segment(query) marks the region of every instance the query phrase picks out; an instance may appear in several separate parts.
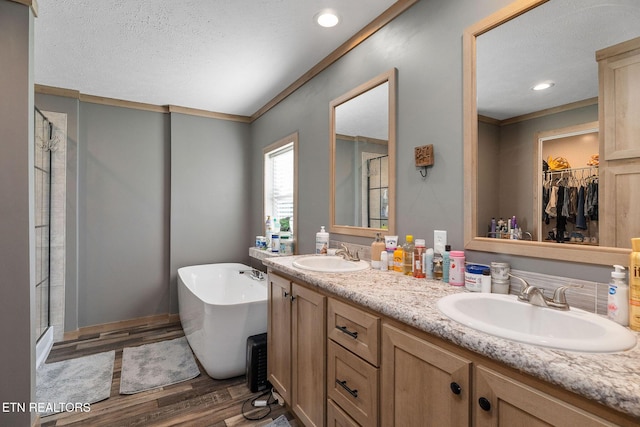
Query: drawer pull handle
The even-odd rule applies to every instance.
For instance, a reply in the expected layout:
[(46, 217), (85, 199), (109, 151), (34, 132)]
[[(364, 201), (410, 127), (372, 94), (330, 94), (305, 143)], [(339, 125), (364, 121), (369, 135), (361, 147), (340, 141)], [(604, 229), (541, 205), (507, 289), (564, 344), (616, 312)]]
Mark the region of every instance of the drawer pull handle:
[(358, 391), (357, 389), (353, 390), (349, 388), (346, 384), (346, 381), (341, 381), (337, 379), (336, 378), (336, 383), (346, 390), (349, 394), (350, 394), (355, 398), (359, 397), (358, 396)]
[(451, 382), (450, 385), (451, 391), (456, 395), (460, 395), (462, 390), (460, 385), (459, 384), (455, 382)]
[(480, 397), (478, 401), (480, 408), (485, 411), (490, 411), (491, 407), (491, 404), (489, 400), (484, 397)]
[(349, 331), (346, 326), (336, 326), (336, 328), (355, 339), (359, 338), (358, 337), (358, 332), (356, 331)]

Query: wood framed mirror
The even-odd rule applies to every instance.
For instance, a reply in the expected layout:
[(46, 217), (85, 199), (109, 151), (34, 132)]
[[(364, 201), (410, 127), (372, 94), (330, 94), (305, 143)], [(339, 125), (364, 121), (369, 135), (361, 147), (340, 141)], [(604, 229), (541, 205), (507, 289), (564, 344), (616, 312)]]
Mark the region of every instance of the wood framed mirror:
[[(557, 122), (554, 127), (540, 128), (531, 125), (524, 139), (531, 151), (540, 132), (599, 120), (600, 125), (599, 150), (602, 170), (603, 148), (603, 128), (601, 86), (598, 82), (598, 63), (596, 53), (640, 35), (638, 25), (630, 25), (632, 31), (609, 38), (614, 26), (626, 28), (619, 22), (628, 18), (638, 21), (640, 6), (618, 1), (589, 0), (584, 2), (534, 0), (518, 0), (467, 29), (463, 36), (464, 142), (464, 183), (465, 187), (464, 212), (465, 249), (546, 259), (604, 265), (627, 265), (630, 248), (624, 242), (616, 247), (554, 243), (535, 238), (530, 241), (487, 237), (492, 212), (499, 216), (498, 206), (505, 204), (496, 198), (489, 202), (483, 189), (487, 156), (479, 150), (479, 135), (485, 122), (501, 127), (500, 132), (513, 123), (553, 115), (553, 121), (562, 114), (569, 115), (580, 109), (589, 110), (589, 115), (580, 119), (573, 117), (573, 123)], [(539, 97), (531, 90), (536, 81), (528, 81), (529, 86), (521, 90), (510, 81), (501, 80), (507, 73), (519, 78), (526, 74), (522, 69), (509, 68), (511, 63), (519, 63), (529, 68), (555, 69), (569, 71), (583, 60), (577, 56), (579, 50), (566, 38), (549, 39), (552, 33), (563, 29), (584, 38), (597, 39), (602, 44), (583, 51), (593, 78), (589, 88), (574, 87), (570, 90), (573, 100), (563, 96), (554, 102), (549, 101), (555, 96)], [(538, 163), (534, 163), (534, 154), (512, 148), (499, 152), (499, 163), (493, 165), (494, 171), (509, 163), (519, 166), (520, 174), (512, 173), (502, 181), (522, 181), (522, 190), (498, 192), (500, 197), (510, 198), (512, 212), (521, 205), (530, 224), (534, 224), (540, 211), (530, 202), (535, 196)], [(523, 34), (507, 31), (509, 44), (528, 54), (526, 57), (512, 54), (505, 50), (488, 54), (483, 45), (484, 41), (510, 26)], [(513, 110), (494, 105), (487, 101), (489, 91), (494, 99), (506, 99), (518, 92), (520, 97), (514, 97)], [(557, 66), (551, 63), (550, 50), (564, 48), (566, 62)], [(573, 77), (556, 83), (556, 89), (564, 89), (565, 83), (577, 84), (577, 68)], [(573, 25), (592, 18), (601, 20), (588, 22), (588, 28), (579, 29)], [(630, 193), (616, 192), (617, 198), (631, 198)], [(536, 51), (545, 52), (546, 57), (533, 57)], [(548, 8), (569, 8), (551, 13)], [(494, 69), (487, 72), (486, 64), (493, 64)]]
[(396, 69), (392, 69), (359, 86), (330, 102), (330, 220), (329, 231), (333, 233), (369, 237), (375, 237), (376, 233), (395, 234), (396, 124)]

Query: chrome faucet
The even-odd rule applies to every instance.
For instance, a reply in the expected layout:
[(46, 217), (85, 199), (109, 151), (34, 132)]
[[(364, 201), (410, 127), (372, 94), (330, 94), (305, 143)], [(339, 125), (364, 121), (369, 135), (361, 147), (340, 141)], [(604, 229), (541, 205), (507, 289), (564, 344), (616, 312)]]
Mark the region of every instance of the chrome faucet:
[(544, 295), (543, 289), (530, 285), (523, 279), (515, 275), (509, 274), (510, 277), (520, 280), (524, 284), (518, 297), (519, 301), (527, 302), (533, 305), (543, 307), (547, 307), (565, 311), (570, 309), (565, 297), (566, 290), (573, 288), (582, 288), (582, 285), (571, 285), (558, 287), (554, 292), (553, 297), (549, 298)]
[(354, 253), (351, 252), (343, 242), (340, 249), (336, 250), (335, 254), (342, 257), (344, 259), (348, 261), (352, 261), (356, 262), (360, 261), (359, 255), (357, 251)]

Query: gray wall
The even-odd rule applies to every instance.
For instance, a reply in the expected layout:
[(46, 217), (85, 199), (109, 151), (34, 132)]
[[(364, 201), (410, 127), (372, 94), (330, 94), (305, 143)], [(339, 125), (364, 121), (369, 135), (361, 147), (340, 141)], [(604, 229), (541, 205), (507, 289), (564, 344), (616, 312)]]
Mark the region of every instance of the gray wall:
[(249, 188), (252, 172), (249, 166), (249, 124), (171, 113), (171, 238), (170, 242), (171, 288), (171, 312), (177, 312), (176, 272), (179, 267), (218, 262), (249, 262), (248, 249), (252, 244), (251, 233), (247, 226), (249, 214)]
[[(462, 36), (464, 29), (508, 4), (511, 0), (474, 1), (422, 0), (272, 109), (252, 124), (253, 170), (262, 170), (262, 148), (288, 133), (299, 130), (299, 224), (297, 240), (300, 253), (313, 252), (314, 236), (320, 225), (327, 225), (329, 214), (329, 123), (328, 106), (330, 101), (382, 72), (394, 67), (398, 69), (397, 110), (397, 235), (413, 234), (417, 238), (425, 238), (427, 245), (433, 245), (433, 229), (447, 230), (449, 242), (455, 250), (463, 248), (463, 116), (462, 93)], [(513, 268), (604, 282), (608, 280), (609, 268), (471, 251), (467, 251), (467, 258), (473, 262), (508, 261)], [(434, 143), (435, 166), (429, 168), (427, 177), (423, 180), (414, 166), (413, 147)], [(260, 174), (253, 177), (251, 229), (255, 235), (261, 230), (262, 218), (258, 203), (261, 199)], [(331, 238), (364, 244), (370, 243), (369, 239), (335, 235)]]
[[(506, 0), (485, 2), (436, 0), (419, 2), (252, 124), (253, 170), (261, 170), (261, 149), (286, 133), (299, 130), (300, 139), (299, 222), (298, 244), (301, 253), (313, 251), (314, 236), (320, 225), (327, 225), (329, 217), (329, 126), (328, 107), (330, 101), (375, 76), (394, 67), (398, 69), (397, 104), (397, 235), (413, 234), (417, 238), (425, 238), (428, 245), (433, 245), (433, 229), (448, 230), (448, 240), (455, 249), (463, 246), (462, 65), (462, 33), (465, 28), (510, 2)], [(414, 147), (434, 143), (435, 166), (429, 168), (427, 179), (422, 178), (414, 163)], [(262, 220), (256, 205), (250, 226), (255, 233), (259, 231)], [(260, 200), (260, 176), (255, 176), (252, 187), (254, 203)], [(367, 244), (369, 240), (345, 236), (344, 240)]]
[(81, 102), (79, 127), (78, 210), (78, 326), (93, 325), (163, 313), (167, 313), (169, 304), (168, 272), (169, 212), (169, 117), (165, 114)]
[[(2, 344), (0, 352), (0, 402), (29, 404), (33, 400), (35, 381), (35, 334), (32, 326), (35, 322), (34, 304), (35, 274), (35, 243), (33, 194), (34, 190), (33, 173), (33, 126), (34, 122), (33, 99), (33, 16), (29, 7), (17, 3), (0, 0), (0, 99), (0, 311), (0, 340)], [(31, 424), (31, 413), (14, 411), (9, 412), (0, 411), (0, 425), (13, 426), (27, 426)]]

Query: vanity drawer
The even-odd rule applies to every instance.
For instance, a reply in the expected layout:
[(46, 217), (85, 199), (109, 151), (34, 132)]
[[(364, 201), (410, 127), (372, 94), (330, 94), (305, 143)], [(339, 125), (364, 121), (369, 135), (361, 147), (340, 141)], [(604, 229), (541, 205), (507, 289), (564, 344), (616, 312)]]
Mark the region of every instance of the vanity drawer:
[(327, 406), (327, 427), (361, 427), (350, 417), (334, 402), (330, 399), (328, 399)]
[(344, 348), (332, 341), (328, 341), (328, 348), (327, 393), (329, 398), (335, 402), (352, 418), (362, 426), (378, 426), (378, 399), (379, 369), (371, 365)]
[(327, 321), (327, 325), (328, 337), (369, 362), (375, 366), (379, 366), (379, 349), (380, 321), (379, 317), (374, 316), (354, 307), (330, 298), (328, 302)]

